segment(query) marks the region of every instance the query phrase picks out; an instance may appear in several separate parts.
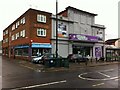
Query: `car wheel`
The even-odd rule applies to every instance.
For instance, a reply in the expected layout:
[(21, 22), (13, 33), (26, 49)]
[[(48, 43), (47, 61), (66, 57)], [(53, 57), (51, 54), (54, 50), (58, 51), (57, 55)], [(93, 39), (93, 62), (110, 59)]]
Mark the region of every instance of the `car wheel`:
[(39, 65), (41, 63), (39, 59), (38, 61)]

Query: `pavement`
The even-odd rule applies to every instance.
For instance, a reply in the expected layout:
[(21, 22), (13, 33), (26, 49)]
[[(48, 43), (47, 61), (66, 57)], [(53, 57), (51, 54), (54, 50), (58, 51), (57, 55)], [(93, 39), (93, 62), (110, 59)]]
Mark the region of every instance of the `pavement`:
[(52, 72), (67, 71), (76, 70), (87, 67), (92, 67), (106, 65), (114, 64), (118, 64), (120, 62), (116, 61), (108, 61), (110, 62), (102, 61), (97, 61), (96, 63), (96, 60), (92, 60), (92, 63), (90, 60), (87, 64), (87, 66), (84, 62), (78, 63), (69, 63), (69, 67), (54, 67), (46, 68), (44, 65), (40, 64), (35, 64), (29, 61), (23, 60), (17, 60), (13, 59), (12, 61), (14, 61), (18, 63), (22, 66), (35, 71), (38, 72)]

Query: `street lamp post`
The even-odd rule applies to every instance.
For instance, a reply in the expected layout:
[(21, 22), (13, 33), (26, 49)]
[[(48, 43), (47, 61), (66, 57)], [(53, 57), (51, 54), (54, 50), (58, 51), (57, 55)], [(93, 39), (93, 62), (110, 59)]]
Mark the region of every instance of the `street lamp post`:
[(58, 0), (56, 0), (56, 59), (58, 56)]
[(33, 40), (30, 40), (29, 47), (29, 60), (31, 60), (32, 56), (32, 44)]

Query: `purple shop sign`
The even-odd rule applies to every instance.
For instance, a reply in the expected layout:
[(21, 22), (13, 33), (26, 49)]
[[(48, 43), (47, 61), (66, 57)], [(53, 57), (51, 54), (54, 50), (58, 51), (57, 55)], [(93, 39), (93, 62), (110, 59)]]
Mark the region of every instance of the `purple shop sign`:
[(77, 40), (90, 41), (98, 41), (98, 37), (97, 36), (93, 36), (80, 34), (69, 34), (69, 40)]

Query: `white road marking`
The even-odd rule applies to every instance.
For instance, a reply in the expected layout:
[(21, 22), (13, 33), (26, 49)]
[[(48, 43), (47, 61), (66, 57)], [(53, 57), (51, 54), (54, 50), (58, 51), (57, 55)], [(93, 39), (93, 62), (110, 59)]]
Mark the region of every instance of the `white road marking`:
[(24, 87), (13, 89), (10, 90), (16, 90), (27, 89), (39, 87), (51, 85), (62, 83), (68, 82), (65, 80), (62, 81), (59, 81), (53, 82), (42, 84), (30, 86)]
[(103, 70), (103, 72), (113, 71), (115, 69), (109, 69), (107, 70)]
[(94, 73), (93, 72), (89, 72), (87, 73), (83, 73), (77, 76), (80, 78), (84, 80), (88, 80), (92, 81), (90, 80), (95, 81), (102, 81), (109, 80), (113, 80), (119, 78), (120, 76), (112, 77), (111, 78), (108, 76), (110, 78), (104, 78), (100, 79), (90, 78), (88, 78), (82, 76), (90, 73)]
[(110, 78), (110, 76), (106, 74), (99, 72), (98, 73), (106, 77)]
[(94, 87), (102, 85), (104, 85), (104, 83), (98, 83), (100, 84), (91, 85)]
[(32, 70), (34, 70), (34, 68), (23, 65), (20, 66), (22, 66)]
[(115, 81), (119, 81), (120, 80), (120, 76), (119, 75), (117, 79), (115, 79)]
[(120, 79), (115, 79), (115, 81), (118, 81)]

